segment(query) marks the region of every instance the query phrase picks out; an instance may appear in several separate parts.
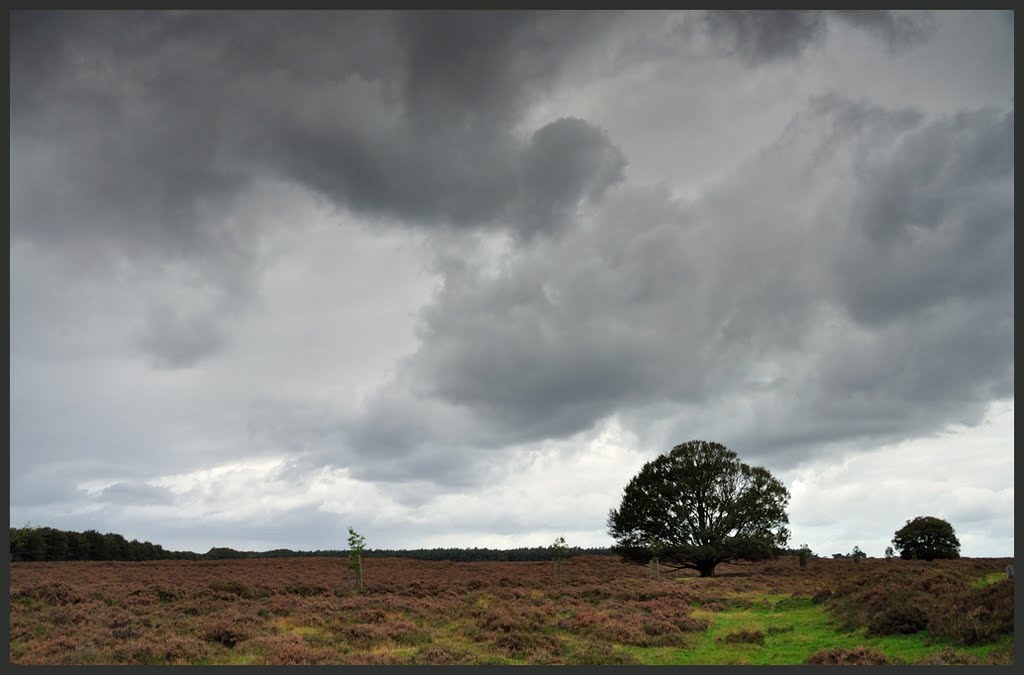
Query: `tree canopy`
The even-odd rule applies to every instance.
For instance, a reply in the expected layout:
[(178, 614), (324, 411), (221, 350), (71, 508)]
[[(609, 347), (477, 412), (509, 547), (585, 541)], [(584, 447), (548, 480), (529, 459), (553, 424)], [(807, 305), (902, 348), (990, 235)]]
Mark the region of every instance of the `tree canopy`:
[(735, 453), (719, 443), (694, 440), (681, 445), (645, 464), (626, 486), (619, 508), (610, 511), (608, 520), (609, 532), (616, 541), (614, 549), (625, 561), (645, 564), (655, 559), (671, 569), (695, 569), (703, 576), (712, 576), (719, 563), (760, 560), (772, 557), (789, 540), (787, 507), (790, 495), (783, 484), (762, 467), (751, 467), (740, 461)]
[(896, 531), (892, 543), (903, 559), (919, 559), (929, 561), (939, 559), (959, 558), (960, 543), (957, 538), (953, 527), (948, 521), (932, 516), (919, 516), (906, 522), (905, 526)]

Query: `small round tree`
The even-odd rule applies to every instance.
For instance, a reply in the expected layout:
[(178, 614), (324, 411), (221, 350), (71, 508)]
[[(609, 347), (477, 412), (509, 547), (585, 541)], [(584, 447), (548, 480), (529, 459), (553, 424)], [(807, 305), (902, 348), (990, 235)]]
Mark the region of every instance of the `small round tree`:
[(917, 559), (926, 560), (959, 558), (960, 543), (951, 524), (940, 518), (929, 516), (919, 516), (906, 522), (905, 526), (896, 531), (892, 543), (903, 559)]

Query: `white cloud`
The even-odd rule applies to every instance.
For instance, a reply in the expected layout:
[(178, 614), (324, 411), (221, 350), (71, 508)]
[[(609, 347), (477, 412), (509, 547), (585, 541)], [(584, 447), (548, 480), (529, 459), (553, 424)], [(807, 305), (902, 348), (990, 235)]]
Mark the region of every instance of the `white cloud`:
[(972, 557), (1012, 555), (1014, 539), (1013, 515), (1014, 467), (1013, 401), (1003, 401), (993, 404), (984, 422), (976, 428), (953, 427), (937, 435), (880, 447), (868, 452), (850, 450), (835, 459), (818, 458), (796, 469), (779, 473), (791, 488), (791, 530), (796, 544), (807, 543), (817, 554), (847, 553), (857, 544), (872, 556), (880, 556), (891, 541), (894, 532), (915, 516), (930, 515), (946, 519), (954, 526), (962, 545), (961, 555)]

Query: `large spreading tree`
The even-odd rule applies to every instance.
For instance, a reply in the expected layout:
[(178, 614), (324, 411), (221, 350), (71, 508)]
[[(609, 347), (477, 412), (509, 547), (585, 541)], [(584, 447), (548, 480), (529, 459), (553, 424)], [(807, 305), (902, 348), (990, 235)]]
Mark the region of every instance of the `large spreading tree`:
[(959, 558), (960, 543), (957, 538), (953, 527), (948, 521), (932, 516), (919, 516), (905, 523), (900, 530), (896, 531), (892, 543), (903, 559), (918, 559), (930, 561), (937, 558), (942, 559)]
[(773, 557), (789, 540), (787, 507), (790, 495), (783, 484), (762, 467), (752, 467), (740, 462), (735, 452), (718, 443), (695, 440), (676, 447), (646, 464), (625, 488), (620, 507), (609, 512), (609, 532), (615, 540), (614, 550), (625, 560), (648, 565), (653, 559), (671, 569), (695, 569), (703, 576), (712, 576), (719, 563), (763, 560)]

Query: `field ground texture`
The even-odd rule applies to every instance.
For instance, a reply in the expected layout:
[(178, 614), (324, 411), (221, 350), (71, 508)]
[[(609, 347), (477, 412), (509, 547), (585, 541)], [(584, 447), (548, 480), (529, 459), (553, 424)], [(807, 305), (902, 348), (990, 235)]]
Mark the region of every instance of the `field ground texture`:
[(564, 561), (559, 574), (552, 562), (444, 562), (391, 558), (363, 559), (364, 589), (356, 592), (344, 558), (281, 558), (214, 561), (91, 562), (12, 563), (10, 581), (10, 662), (16, 664), (799, 664), (804, 663), (1013, 664), (1013, 580), (1002, 572), (1009, 559), (967, 559), (940, 561), (813, 559), (802, 569), (795, 556), (751, 565), (722, 565), (711, 579), (685, 573), (649, 578), (647, 568), (624, 564), (609, 556), (579, 556)]

